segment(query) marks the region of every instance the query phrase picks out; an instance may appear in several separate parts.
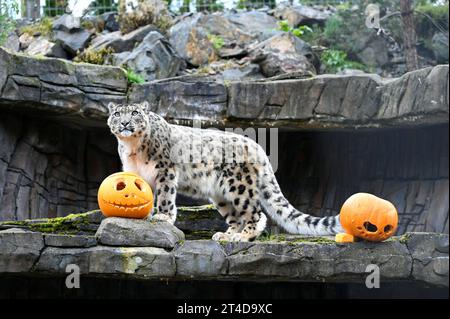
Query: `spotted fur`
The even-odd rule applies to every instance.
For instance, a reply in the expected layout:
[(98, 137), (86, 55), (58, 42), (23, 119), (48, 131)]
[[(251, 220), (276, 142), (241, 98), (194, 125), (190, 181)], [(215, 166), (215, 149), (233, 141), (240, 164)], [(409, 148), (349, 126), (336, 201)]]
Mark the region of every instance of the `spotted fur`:
[(320, 235), (334, 234), (341, 231), (338, 216), (319, 218), (302, 213), (293, 207), (283, 195), (277, 182), (268, 158), (263, 150), (255, 141), (234, 133), (192, 128), (169, 124), (163, 118), (149, 110), (148, 102), (140, 104), (118, 105), (111, 103), (108, 106), (110, 113), (108, 124), (113, 134), (117, 137), (119, 154), (125, 171), (131, 171), (140, 175), (150, 183), (155, 191), (158, 211), (153, 218), (175, 223), (177, 212), (175, 201), (177, 192), (196, 198), (207, 198), (212, 201), (229, 226), (228, 231), (216, 233), (213, 240), (251, 241), (260, 235), (266, 226), (267, 214), (290, 233)]

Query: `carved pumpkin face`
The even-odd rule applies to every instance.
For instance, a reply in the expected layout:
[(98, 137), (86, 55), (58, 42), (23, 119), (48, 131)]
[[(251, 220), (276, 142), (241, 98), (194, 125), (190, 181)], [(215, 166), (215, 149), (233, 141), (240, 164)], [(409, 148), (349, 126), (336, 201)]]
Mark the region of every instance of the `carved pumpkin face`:
[(133, 173), (127, 172), (120, 172), (108, 176), (101, 184), (98, 191), (98, 202), (101, 212), (107, 217), (144, 218), (149, 214), (153, 207), (153, 194), (150, 186), (139, 176)]
[(398, 223), (398, 214), (394, 205), (390, 202), (368, 193), (357, 193), (348, 198), (343, 205), (340, 212), (340, 221), (342, 226), (348, 234), (370, 241), (383, 241), (395, 234)]

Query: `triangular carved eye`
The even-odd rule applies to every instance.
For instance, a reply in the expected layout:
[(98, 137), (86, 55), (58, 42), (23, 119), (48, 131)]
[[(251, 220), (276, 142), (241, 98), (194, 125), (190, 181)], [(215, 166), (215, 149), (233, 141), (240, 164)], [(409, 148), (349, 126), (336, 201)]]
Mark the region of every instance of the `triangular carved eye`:
[(141, 192), (143, 188), (144, 187), (143, 185), (143, 181), (142, 181), (138, 179), (136, 179), (134, 183), (135, 183), (135, 185)]
[(122, 181), (121, 181), (117, 183), (116, 186), (116, 190), (119, 191), (120, 191), (126, 188), (126, 183)]

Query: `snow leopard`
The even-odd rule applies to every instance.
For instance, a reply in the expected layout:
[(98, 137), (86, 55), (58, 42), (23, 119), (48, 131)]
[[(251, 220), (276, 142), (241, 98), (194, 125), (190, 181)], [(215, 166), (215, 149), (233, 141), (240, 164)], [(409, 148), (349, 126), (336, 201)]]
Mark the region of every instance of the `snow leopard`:
[(135, 172), (148, 182), (156, 194), (156, 211), (152, 218), (159, 221), (175, 222), (177, 217), (176, 198), (177, 193), (200, 199), (207, 199), (212, 202), (220, 214), (225, 218), (228, 228), (225, 232), (216, 232), (211, 239), (218, 241), (253, 241), (265, 230), (267, 219), (267, 215), (289, 233), (309, 235), (331, 235), (343, 231), (339, 222), (339, 215), (319, 218), (301, 212), (292, 206), (282, 193), (267, 155), (261, 146), (253, 140), (243, 135), (212, 129), (196, 128), (172, 124), (159, 115), (151, 111), (150, 104), (145, 101), (141, 103), (122, 104), (108, 103), (109, 114), (107, 124), (118, 142), (118, 151), (123, 167), (123, 171)]

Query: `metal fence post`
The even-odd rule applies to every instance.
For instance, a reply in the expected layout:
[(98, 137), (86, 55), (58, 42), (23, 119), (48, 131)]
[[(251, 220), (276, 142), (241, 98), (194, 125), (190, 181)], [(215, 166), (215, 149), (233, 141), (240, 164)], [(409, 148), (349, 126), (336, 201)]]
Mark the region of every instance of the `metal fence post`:
[(25, 0), (25, 18), (29, 19), (30, 20), (36, 20), (36, 19), (40, 18), (40, 0)]

